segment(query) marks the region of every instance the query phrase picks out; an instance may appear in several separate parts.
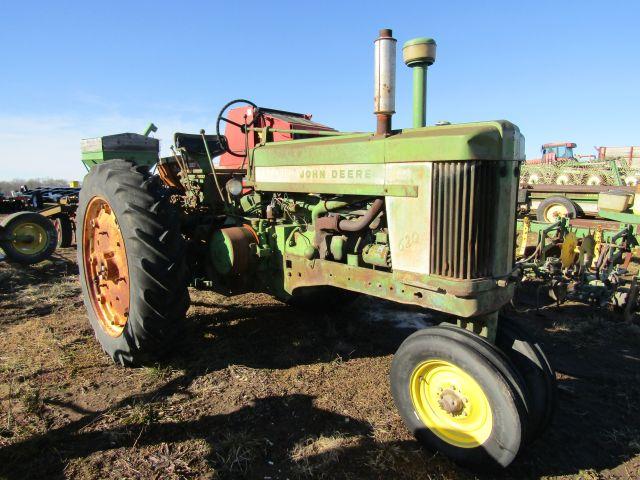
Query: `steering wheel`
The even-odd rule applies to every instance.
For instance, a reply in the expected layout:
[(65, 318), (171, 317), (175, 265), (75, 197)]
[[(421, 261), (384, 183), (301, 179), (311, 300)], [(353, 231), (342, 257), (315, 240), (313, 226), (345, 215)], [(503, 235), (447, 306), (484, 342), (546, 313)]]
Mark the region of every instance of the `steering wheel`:
[[(260, 115), (260, 110), (258, 106), (252, 102), (244, 99), (235, 99), (223, 106), (217, 118), (216, 125), (216, 133), (221, 146), (225, 151), (234, 156), (239, 157), (245, 157), (247, 154), (247, 145), (245, 145), (245, 150), (240, 153), (234, 151), (229, 147), (228, 140), (225, 136), (221, 134), (220, 127), (222, 121), (239, 128), (242, 133), (246, 132), (246, 128), (251, 127)], [(239, 124), (223, 116), (229, 107), (238, 103), (242, 103), (253, 107), (254, 111), (254, 117), (250, 123), (246, 123), (246, 114), (245, 117), (245, 124)]]

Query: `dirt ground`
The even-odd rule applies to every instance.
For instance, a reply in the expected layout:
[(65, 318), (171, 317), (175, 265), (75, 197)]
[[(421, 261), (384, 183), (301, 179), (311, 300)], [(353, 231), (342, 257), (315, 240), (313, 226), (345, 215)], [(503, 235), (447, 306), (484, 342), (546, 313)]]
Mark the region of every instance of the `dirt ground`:
[(402, 311), (383, 302), (362, 299), (342, 314), (330, 317), (314, 312), (301, 312), (262, 295), (250, 294), (230, 298), (192, 290), (192, 306), (170, 357), (150, 368), (126, 369), (113, 365), (95, 341), (82, 305), (73, 250), (62, 250), (61, 256), (33, 267), (19, 268), (0, 262), (0, 479), (108, 478), (239, 478), (272, 479), (319, 478), (372, 479), (572, 478), (585, 479), (640, 479), (640, 327), (621, 323), (616, 315), (571, 304), (518, 314), (518, 320), (534, 331), (557, 369), (560, 392), (557, 416), (548, 432), (532, 445), (526, 446), (509, 470), (479, 478), (435, 453), (421, 448), (406, 431), (392, 403), (387, 377), (393, 352), (412, 329), (438, 317)]

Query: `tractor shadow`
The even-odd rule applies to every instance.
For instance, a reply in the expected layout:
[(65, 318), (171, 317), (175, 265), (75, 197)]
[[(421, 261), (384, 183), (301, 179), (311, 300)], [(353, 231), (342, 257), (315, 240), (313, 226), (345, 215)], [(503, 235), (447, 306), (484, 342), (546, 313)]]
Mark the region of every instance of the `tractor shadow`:
[[(414, 441), (376, 441), (370, 424), (348, 416), (316, 407), (312, 396), (297, 394), (257, 398), (249, 405), (228, 413), (199, 416), (197, 420), (131, 422), (98, 427), (103, 417), (135, 405), (161, 405), (167, 398), (186, 387), (190, 382), (189, 375), (175, 379), (162, 387), (141, 395), (132, 395), (111, 406), (108, 410), (89, 412), (79, 420), (0, 449), (0, 477), (6, 480), (67, 478), (77, 473), (84, 477), (88, 471), (75, 471), (68, 466), (76, 460), (100, 453), (99, 471), (90, 470), (89, 476), (104, 478), (105, 473), (111, 478), (165, 478), (159, 471), (164, 466), (170, 469), (170, 478), (192, 478), (195, 472), (184, 462), (176, 461), (176, 449), (168, 449), (167, 444), (198, 441), (205, 444), (202, 459), (216, 474), (195, 474), (197, 478), (247, 479), (282, 478), (306, 478), (377, 479), (381, 478), (426, 479), (438, 478), (477, 479), (476, 475), (461, 468), (436, 453), (424, 450)], [(142, 451), (153, 451), (151, 464)]]
[[(307, 456), (296, 459), (295, 450), (323, 436), (336, 439), (336, 447), (367, 440), (370, 430), (368, 425), (351, 418), (315, 407), (311, 396), (294, 394), (256, 399), (253, 404), (227, 414), (204, 415), (195, 420), (131, 423), (101, 428), (91, 428), (92, 423), (99, 421), (106, 411), (91, 413), (68, 425), (0, 449), (0, 477), (9, 480), (44, 478), (48, 479), (65, 478), (69, 462), (99, 452), (112, 459), (109, 453), (120, 456), (124, 449), (144, 449), (151, 446), (161, 446), (165, 441), (173, 443), (200, 440), (206, 442), (204, 461), (218, 474), (215, 478), (259, 478), (279, 476), (279, 472), (285, 472), (289, 475), (315, 469), (318, 465), (329, 466), (339, 459), (336, 451), (335, 458), (327, 463), (327, 458), (315, 458), (311, 449)], [(116, 411), (136, 402), (154, 405), (182, 387), (186, 379), (181, 377), (159, 389), (145, 394), (126, 398), (111, 408)], [(139, 458), (124, 458), (104, 466), (112, 478), (125, 478), (127, 471), (120, 471), (124, 462), (142, 477), (152, 474), (155, 468), (140, 462)], [(167, 451), (165, 459), (161, 453), (155, 454), (156, 462), (173, 464), (173, 474), (189, 476), (188, 466), (180, 471), (181, 465)], [(287, 429), (275, 429), (271, 426), (286, 424)]]
[[(416, 329), (409, 328), (396, 328), (384, 322), (368, 322), (359, 300), (351, 306), (333, 312), (307, 311), (273, 301), (252, 304), (231, 302), (224, 306), (198, 296), (192, 303), (193, 310), (188, 314), (187, 329), (181, 341), (177, 342), (170, 355), (165, 361), (169, 365), (196, 373), (221, 369), (231, 365), (241, 365), (252, 368), (285, 369), (296, 366), (356, 358), (385, 356), (394, 353), (404, 339)], [(379, 308), (389, 308), (385, 305)]]

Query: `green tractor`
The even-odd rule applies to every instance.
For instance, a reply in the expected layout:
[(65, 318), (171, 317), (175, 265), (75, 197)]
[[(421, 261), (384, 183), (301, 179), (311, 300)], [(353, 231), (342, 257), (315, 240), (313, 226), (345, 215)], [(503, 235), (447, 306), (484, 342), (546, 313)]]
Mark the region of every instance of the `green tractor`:
[(510, 321), (498, 318), (498, 312), (514, 295), (514, 247), (516, 202), (520, 163), (524, 157), (524, 140), (515, 124), (503, 121), (425, 127), (426, 72), (435, 59), (436, 43), (428, 38), (413, 39), (403, 46), (404, 61), (414, 71), (414, 127), (392, 130), (390, 121), (395, 110), (395, 73), (396, 41), (386, 28), (375, 42), (375, 133), (340, 132), (311, 120), (310, 115), (261, 107), (242, 99), (225, 104), (216, 121), (216, 135), (175, 133), (171, 156), (158, 159), (158, 141), (142, 135), (124, 134), (83, 141), (83, 160), (93, 165), (83, 182), (77, 214), (77, 240), (81, 282), (89, 319), (104, 350), (118, 363), (129, 366), (147, 363), (169, 349), (189, 306), (189, 284), (231, 295), (248, 291), (267, 292), (285, 302), (305, 308), (347, 304), (355, 295), (363, 294), (449, 314), (450, 323), (419, 330), (405, 340), (394, 356), (390, 381), (395, 403), (408, 428), (426, 445), (470, 466), (510, 465), (522, 445), (536, 438), (547, 426), (553, 413), (555, 377), (541, 348)]

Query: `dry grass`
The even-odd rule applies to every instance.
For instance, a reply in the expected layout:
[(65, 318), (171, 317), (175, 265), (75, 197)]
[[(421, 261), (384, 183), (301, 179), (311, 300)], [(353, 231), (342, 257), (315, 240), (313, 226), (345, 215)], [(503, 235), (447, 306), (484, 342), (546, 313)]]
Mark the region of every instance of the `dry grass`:
[(227, 433), (217, 442), (215, 442), (213, 447), (216, 461), (216, 465), (220, 470), (229, 474), (240, 474), (245, 475), (256, 460), (263, 455), (265, 442), (261, 439), (256, 438), (255, 435), (247, 431), (238, 431), (231, 433)]
[(290, 458), (294, 463), (298, 472), (303, 475), (311, 477), (323, 477), (320, 473), (330, 465), (339, 461), (341, 455), (346, 448), (356, 445), (358, 442), (358, 438), (349, 437), (339, 433), (335, 433), (331, 435), (310, 436), (297, 443), (290, 452)]
[(76, 267), (65, 258), (55, 258), (30, 266), (23, 266), (0, 262), (0, 303), (4, 312), (11, 313), (0, 318), (0, 329), (9, 318), (11, 322), (59, 312), (75, 310), (82, 305), (81, 291)]

